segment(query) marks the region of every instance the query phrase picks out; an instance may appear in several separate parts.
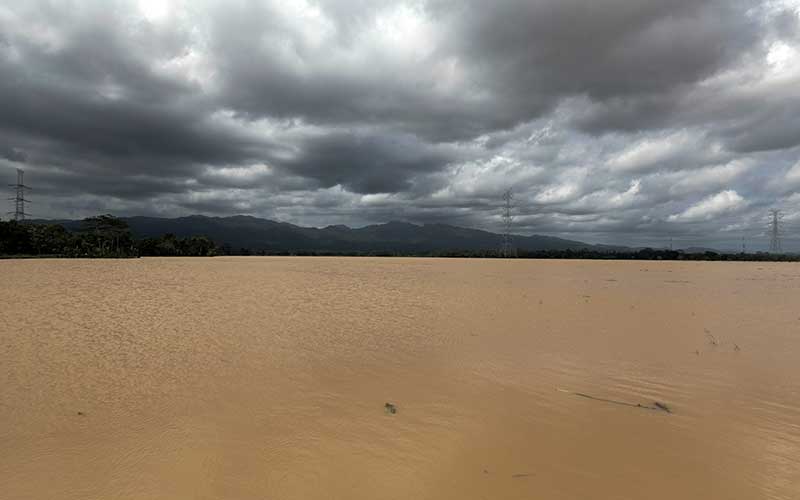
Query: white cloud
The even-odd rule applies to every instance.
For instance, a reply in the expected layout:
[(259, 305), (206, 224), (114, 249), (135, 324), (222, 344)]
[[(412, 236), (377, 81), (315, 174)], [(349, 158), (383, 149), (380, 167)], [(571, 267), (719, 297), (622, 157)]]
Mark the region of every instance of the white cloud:
[(609, 160), (607, 164), (612, 170), (625, 172), (645, 169), (656, 165), (672, 158), (684, 150), (689, 140), (688, 136), (682, 132), (662, 138), (645, 139), (624, 150)]
[(735, 180), (752, 168), (754, 162), (746, 160), (735, 160), (726, 164), (713, 166), (691, 171), (685, 171), (677, 172), (667, 177), (671, 184), (670, 190), (670, 194), (674, 196), (678, 196), (682, 193), (708, 192), (716, 188), (718, 189), (729, 185)]
[(786, 181), (791, 183), (795, 183), (800, 182), (800, 160), (786, 173)]
[(171, 6), (169, 1), (165, 0), (139, 0), (138, 3), (139, 8), (143, 16), (150, 22), (159, 22), (166, 18), (169, 14)]
[(697, 221), (708, 220), (721, 215), (726, 214), (746, 206), (746, 202), (735, 190), (726, 190), (706, 198), (696, 204), (691, 206), (681, 213), (672, 215), (667, 219), (671, 222), (686, 221)]
[(609, 201), (612, 206), (620, 207), (625, 206), (633, 202), (639, 194), (641, 190), (641, 179), (636, 179), (631, 182), (628, 190), (622, 193), (619, 193), (612, 196)]
[(536, 202), (545, 204), (562, 202), (567, 201), (573, 197), (577, 191), (577, 186), (573, 184), (570, 183), (561, 185), (551, 186), (547, 188), (535, 197)]

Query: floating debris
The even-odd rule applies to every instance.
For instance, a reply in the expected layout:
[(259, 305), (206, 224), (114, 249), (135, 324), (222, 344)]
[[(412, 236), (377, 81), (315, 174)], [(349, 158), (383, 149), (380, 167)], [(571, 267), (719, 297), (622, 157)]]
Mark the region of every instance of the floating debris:
[(631, 407), (651, 410), (662, 411), (672, 414), (671, 408), (664, 403), (658, 402), (653, 402), (653, 406), (646, 405), (639, 403), (633, 403), (597, 397), (582, 393), (574, 392), (559, 388), (558, 391), (562, 392), (597, 401)]
[(77, 414), (78, 416), (82, 416), (86, 415), (81, 411), (78, 411)]
[(389, 414), (396, 414), (397, 412), (397, 408), (394, 404), (387, 402), (384, 406), (385, 411)]
[(514, 474), (510, 477), (515, 478), (521, 478), (533, 476), (533, 474), (531, 473), (522, 473), (518, 474)]

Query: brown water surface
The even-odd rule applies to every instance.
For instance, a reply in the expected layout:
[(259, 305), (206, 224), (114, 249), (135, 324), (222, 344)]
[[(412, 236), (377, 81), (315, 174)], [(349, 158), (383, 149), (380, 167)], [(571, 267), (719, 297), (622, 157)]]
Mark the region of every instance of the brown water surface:
[[(185, 259), (0, 261), (0, 497), (4, 499), (461, 499), (632, 499), (799, 499), (800, 485), (800, 266), (795, 264), (454, 260), (337, 258), (201, 258)], [(636, 407), (656, 401), (667, 404), (673, 413)], [(398, 406), (396, 415), (383, 410), (386, 401)]]

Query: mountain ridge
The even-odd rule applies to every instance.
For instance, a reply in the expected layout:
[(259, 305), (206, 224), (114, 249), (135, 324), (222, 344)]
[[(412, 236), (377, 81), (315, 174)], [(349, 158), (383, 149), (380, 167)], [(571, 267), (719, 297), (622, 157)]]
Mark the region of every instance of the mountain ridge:
[[(408, 253), (494, 250), (500, 247), (502, 235), (488, 231), (440, 223), (418, 224), (396, 220), (354, 228), (344, 225), (329, 225), (321, 228), (301, 226), (285, 222), (245, 215), (223, 216), (190, 215), (181, 217), (169, 218), (141, 216), (119, 217), (129, 225), (136, 238), (156, 237), (169, 233), (182, 237), (201, 235), (207, 236), (220, 246), (226, 245), (232, 248), (271, 252), (389, 252)], [(543, 235), (513, 235), (515, 247), (522, 251), (598, 249), (605, 251), (629, 248), (621, 246), (594, 245), (578, 241)], [(59, 223), (70, 230), (78, 230), (81, 220), (62, 220), (31, 220), (32, 223)]]

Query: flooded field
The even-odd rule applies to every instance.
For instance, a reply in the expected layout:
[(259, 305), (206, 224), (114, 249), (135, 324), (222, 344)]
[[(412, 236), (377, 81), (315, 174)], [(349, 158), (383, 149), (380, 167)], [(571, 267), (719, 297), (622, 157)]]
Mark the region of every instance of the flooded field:
[(457, 259), (255, 258), (0, 261), (0, 497), (7, 499), (404, 499), (572, 499), (576, 500), (799, 499), (800, 491), (800, 268), (797, 264), (462, 260)]

